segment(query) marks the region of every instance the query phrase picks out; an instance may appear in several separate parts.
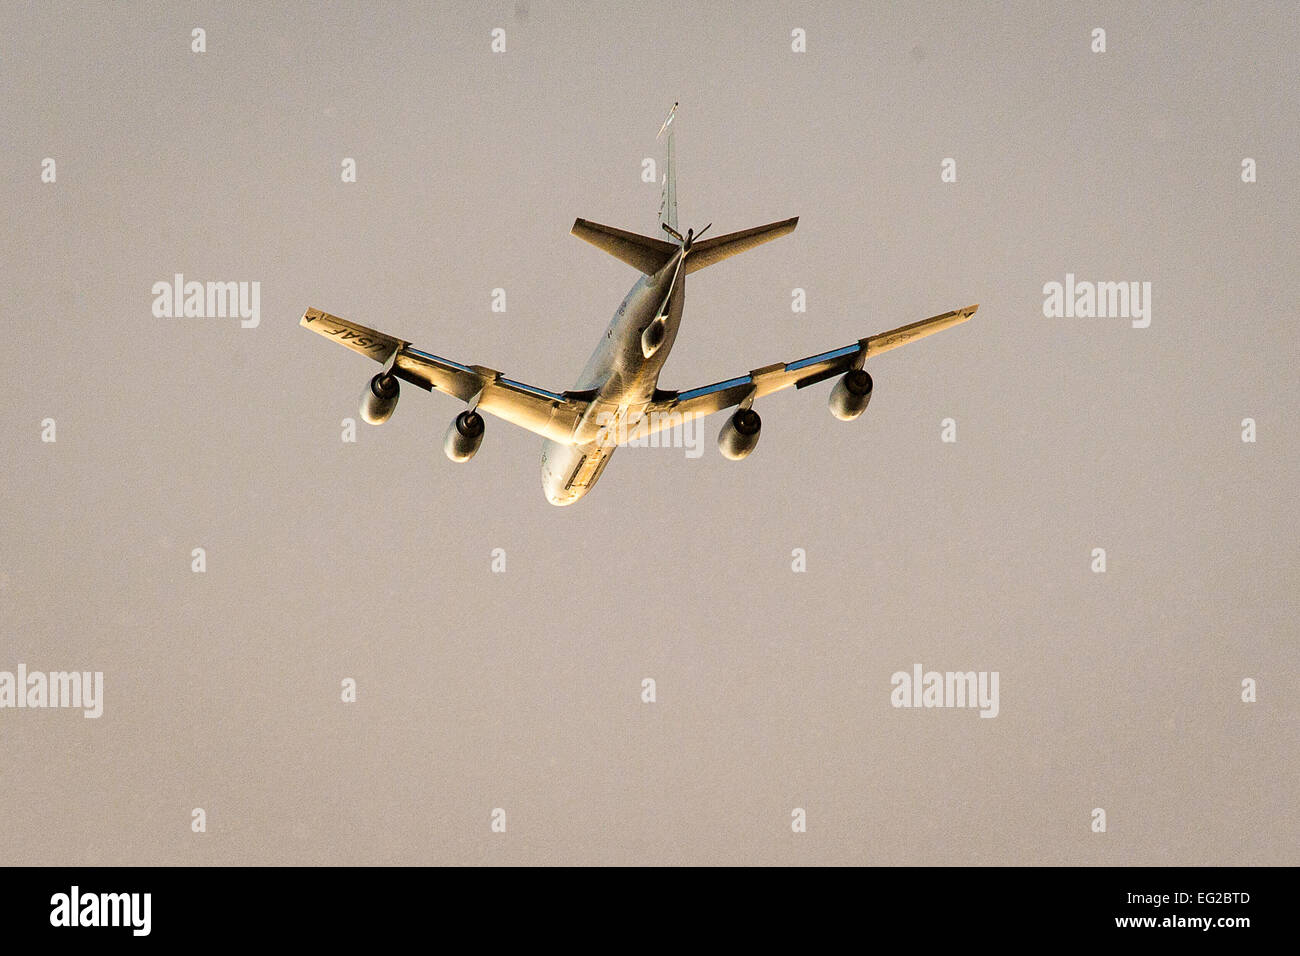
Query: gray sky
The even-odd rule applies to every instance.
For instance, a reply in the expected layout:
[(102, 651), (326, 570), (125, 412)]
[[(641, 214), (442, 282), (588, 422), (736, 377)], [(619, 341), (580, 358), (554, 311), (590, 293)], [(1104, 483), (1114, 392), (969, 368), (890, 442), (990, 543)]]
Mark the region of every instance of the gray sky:
[[(1297, 333), (1297, 9), (1294, 4), (949, 4), (617, 4), (489, 5), (107, 5), (7, 4), (0, 8), (0, 312), (4, 319), (4, 510), (0, 530), (0, 669), (104, 671), (104, 715), (0, 708), (0, 861), (11, 863), (1297, 863)], [(567, 234), (575, 216), (651, 233), (659, 193), (639, 172), (675, 99), (681, 224), (727, 232), (800, 214), (795, 234), (690, 278), (684, 325), (661, 384), (685, 390), (978, 301), (971, 323), (873, 360), (875, 399), (852, 426), (831, 419), (824, 386), (765, 399), (760, 447), (741, 464), (720, 458), (710, 419), (703, 458), (668, 449), (621, 449), (590, 496), (567, 510), (547, 505), (540, 487), (540, 439), (493, 419), (478, 457), (457, 467), (439, 449), (457, 403), (408, 387), (391, 423), (339, 440), (374, 365), (297, 327), (308, 304), (551, 390), (570, 386), (636, 273)], [(1000, 713), (892, 708), (890, 675), (913, 667), (1000, 672)], [(260, 320), (154, 317), (151, 286), (177, 273), (199, 280), (260, 282)], [(1152, 319), (1043, 317), (1044, 283), (1078, 280), (1151, 282)], [(339, 181), (343, 157), (356, 158), (357, 183)], [(205, 28), (207, 53), (190, 52), (191, 28)], [(807, 30), (807, 53), (791, 53), (791, 29)], [(358, 702), (340, 702), (342, 679), (357, 680)], [(1243, 678), (1258, 681), (1258, 703), (1241, 702)], [(807, 810), (808, 833), (791, 833), (794, 807)], [(490, 573), (491, 549), (506, 550), (507, 572)], [(790, 311), (793, 288), (807, 290), (808, 312)], [(1092, 809), (1107, 811), (1107, 833), (1090, 832)], [(490, 52), (492, 28), (506, 29), (506, 53)], [(1092, 28), (1106, 29), (1106, 53), (1090, 52)], [(495, 287), (507, 289), (507, 313), (489, 310)], [(957, 182), (939, 181), (943, 158), (956, 159)], [(657, 681), (657, 703), (640, 702), (644, 677)], [(194, 807), (207, 811), (207, 833), (190, 832)], [(1258, 182), (1242, 183), (1242, 158), (1257, 161)], [(207, 572), (190, 572), (194, 547), (206, 548)]]

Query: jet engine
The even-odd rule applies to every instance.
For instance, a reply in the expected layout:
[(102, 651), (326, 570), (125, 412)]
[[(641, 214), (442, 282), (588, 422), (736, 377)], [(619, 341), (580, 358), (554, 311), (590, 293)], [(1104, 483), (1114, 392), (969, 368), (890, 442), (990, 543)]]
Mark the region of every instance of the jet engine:
[(718, 437), (718, 446), (723, 456), (731, 460), (739, 460), (748, 456), (757, 445), (761, 428), (761, 417), (751, 409), (741, 409), (731, 416), (721, 430)]
[(360, 409), (360, 415), (366, 422), (376, 425), (386, 422), (391, 416), (397, 404), (399, 396), (399, 382), (395, 376), (381, 372), (372, 378), (362, 397)]
[(477, 412), (468, 410), (458, 414), (449, 427), (444, 440), (444, 451), (449, 459), (456, 462), (465, 462), (472, 458), (480, 448), (485, 430), (484, 420)]
[(843, 421), (850, 421), (859, 417), (866, 409), (871, 398), (873, 384), (871, 376), (863, 370), (857, 369), (846, 373), (837, 383), (829, 396), (829, 408), (834, 417)]

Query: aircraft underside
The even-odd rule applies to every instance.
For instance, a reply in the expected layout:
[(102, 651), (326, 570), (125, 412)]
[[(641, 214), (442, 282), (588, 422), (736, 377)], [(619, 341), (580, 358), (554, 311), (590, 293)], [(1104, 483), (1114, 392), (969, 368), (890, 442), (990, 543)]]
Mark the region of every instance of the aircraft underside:
[(485, 366), (463, 364), (414, 347), (410, 342), (315, 309), (306, 309), (300, 324), (382, 364), (363, 392), (360, 415), (372, 425), (386, 422), (397, 406), (401, 380), (424, 390), (445, 392), (465, 406), (448, 427), (443, 451), (452, 461), (468, 462), (480, 449), (485, 433), (484, 412), (544, 437), (541, 478), (547, 500), (559, 506), (579, 501), (597, 483), (617, 446), (719, 411), (733, 410), (718, 434), (719, 451), (730, 460), (744, 459), (755, 449), (761, 433), (761, 420), (753, 405), (771, 393), (838, 378), (827, 399), (833, 416), (844, 421), (859, 418), (869, 405), (874, 382), (863, 366), (867, 359), (968, 320), (979, 306), (954, 310), (792, 362), (770, 364), (705, 386), (677, 392), (658, 388), (659, 375), (675, 341), (682, 318), (686, 276), (794, 231), (797, 217), (706, 239), (708, 228), (678, 232), (673, 132), (676, 104), (659, 132), (669, 134), (659, 221), (664, 238), (645, 236), (578, 218), (571, 232), (642, 273), (615, 313), (573, 390), (555, 392), (526, 384)]

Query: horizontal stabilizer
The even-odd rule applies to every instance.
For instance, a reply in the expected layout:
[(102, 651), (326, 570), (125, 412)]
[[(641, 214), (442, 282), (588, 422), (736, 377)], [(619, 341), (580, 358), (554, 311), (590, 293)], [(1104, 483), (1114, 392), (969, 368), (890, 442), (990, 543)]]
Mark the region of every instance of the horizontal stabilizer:
[(692, 246), (685, 262), (685, 272), (689, 274), (794, 231), (798, 221), (798, 216), (790, 219), (696, 242)]
[(664, 266), (678, 248), (675, 244), (578, 218), (572, 228), (572, 234), (601, 249), (647, 275), (652, 275)]

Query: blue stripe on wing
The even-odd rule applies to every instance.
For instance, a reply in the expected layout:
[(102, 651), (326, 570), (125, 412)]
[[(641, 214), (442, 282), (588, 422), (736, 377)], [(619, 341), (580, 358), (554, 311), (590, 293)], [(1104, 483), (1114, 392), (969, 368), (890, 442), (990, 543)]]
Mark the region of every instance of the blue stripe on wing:
[(827, 360), (855, 353), (861, 348), (860, 342), (855, 344), (809, 357), (786, 365), (784, 371), (795, 371), (818, 363)]
[(677, 397), (678, 402), (724, 390), (740, 385), (752, 383), (752, 376), (746, 375), (711, 385), (679, 393)]
[(499, 381), (503, 384), (543, 397), (558, 401), (563, 401), (565, 400), (563, 395), (532, 386), (502, 377)]
[(466, 373), (474, 374), (472, 369), (468, 367), (450, 360), (408, 346), (405, 350), (409, 353), (428, 360), (447, 366)]

